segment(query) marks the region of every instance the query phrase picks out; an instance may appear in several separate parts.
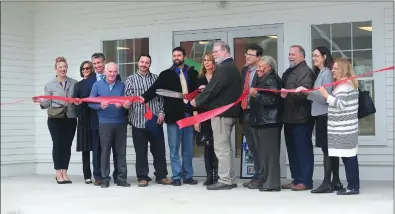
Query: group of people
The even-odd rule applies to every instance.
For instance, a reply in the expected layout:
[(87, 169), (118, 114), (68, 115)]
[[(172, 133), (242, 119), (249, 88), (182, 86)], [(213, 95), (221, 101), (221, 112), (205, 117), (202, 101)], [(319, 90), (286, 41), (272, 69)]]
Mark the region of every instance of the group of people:
[[(290, 66), (280, 79), (277, 73), (277, 64), (271, 56), (263, 56), (263, 49), (255, 43), (246, 48), (246, 65), (240, 72), (231, 55), (229, 45), (221, 40), (213, 44), (213, 50), (204, 54), (201, 68), (199, 72), (184, 63), (186, 52), (182, 47), (175, 47), (172, 52), (173, 65), (157, 75), (150, 72), (151, 58), (148, 54), (140, 55), (138, 63), (138, 70), (122, 82), (118, 73), (117, 65), (113, 62), (105, 63), (105, 56), (100, 53), (93, 54), (90, 61), (85, 61), (80, 65), (81, 82), (67, 77), (67, 61), (62, 57), (57, 58), (55, 63), (56, 77), (45, 85), (45, 95), (52, 95), (78, 98), (112, 96), (139, 96), (141, 101), (132, 103), (128, 101), (112, 104), (105, 102), (100, 103), (66, 102), (54, 100), (34, 99), (48, 114), (48, 126), (53, 142), (53, 157), (56, 179), (59, 184), (71, 183), (67, 175), (72, 142), (77, 129), (77, 151), (82, 151), (84, 179), (87, 184), (92, 183), (90, 165), (90, 151), (92, 151), (94, 184), (105, 188), (110, 186), (110, 155), (112, 149), (114, 166), (113, 178), (116, 185), (127, 187), (131, 185), (126, 182), (127, 173), (126, 152), (127, 124), (131, 126), (136, 159), (136, 173), (139, 187), (147, 187), (150, 181), (148, 159), (148, 145), (153, 158), (155, 180), (158, 184), (178, 186), (185, 184), (196, 184), (192, 162), (194, 143), (205, 147), (204, 154), (207, 177), (204, 183), (208, 190), (231, 189), (237, 187), (233, 163), (234, 156), (231, 141), (231, 131), (238, 120), (242, 125), (244, 134), (253, 157), (255, 175), (242, 186), (263, 191), (279, 191), (283, 189), (291, 189), (296, 191), (313, 189), (312, 179), (314, 163), (312, 136), (315, 125), (315, 145), (321, 147), (324, 155), (324, 182), (311, 193), (329, 193), (335, 191), (340, 195), (359, 194), (359, 176), (357, 156), (358, 136), (358, 85), (355, 79), (344, 82), (333, 87), (321, 87), (327, 83), (354, 77), (352, 67), (346, 59), (333, 60), (330, 51), (325, 47), (317, 47), (313, 53), (314, 69), (310, 69), (305, 60), (305, 50), (297, 45), (291, 47), (289, 53)], [(244, 91), (249, 93), (239, 104), (235, 105), (224, 112), (198, 124), (180, 129), (175, 122), (237, 101)], [(280, 176), (280, 143), (282, 126), (284, 131), (292, 180), (291, 184), (281, 185)], [(159, 88), (186, 94), (199, 90), (199, 94), (191, 101), (170, 96), (160, 96), (156, 93)], [(166, 122), (172, 179), (168, 179), (163, 124)], [(339, 176), (339, 156), (344, 161), (348, 184), (347, 188), (343, 188)], [(149, 120), (144, 117), (146, 110), (142, 103), (147, 104), (153, 113), (153, 118)], [(277, 90), (281, 93), (259, 90), (259, 88)], [(297, 89), (293, 93), (283, 89)], [(314, 87), (320, 90), (307, 91)]]

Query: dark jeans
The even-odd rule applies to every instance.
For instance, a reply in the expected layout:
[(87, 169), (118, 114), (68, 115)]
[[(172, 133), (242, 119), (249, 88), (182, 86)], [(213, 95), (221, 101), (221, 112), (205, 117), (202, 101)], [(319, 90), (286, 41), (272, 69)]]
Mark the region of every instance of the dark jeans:
[[(92, 157), (93, 171), (93, 175), (96, 181), (97, 180), (101, 180), (101, 149), (100, 140), (99, 129), (93, 129), (91, 130), (92, 134)], [(112, 148), (113, 150), (113, 154), (114, 170), (113, 175), (114, 181), (117, 177), (118, 173), (117, 160), (117, 156), (114, 148)]]
[(313, 184), (312, 178), (313, 174), (314, 166), (314, 158), (312, 140), (313, 122), (308, 122), (306, 123), (293, 124), (287, 123), (284, 124), (284, 132), (287, 150), (291, 175), (293, 184), (304, 184), (307, 188), (312, 188)]
[(73, 140), (75, 135), (77, 122), (77, 118), (68, 118), (48, 118), (47, 123), (50, 134), (52, 139), (53, 145), (52, 154), (54, 165), (54, 170), (66, 169), (67, 171), (69, 165), (71, 153), (71, 148)]
[[(121, 124), (99, 124), (99, 131), (101, 142), (100, 140), (101, 152), (100, 158), (101, 160), (101, 176), (102, 181), (106, 181), (108, 182), (111, 180), (110, 175), (110, 157), (111, 149), (113, 149), (113, 153), (116, 153), (116, 157), (114, 160), (114, 168), (117, 167), (117, 176), (113, 179), (117, 179), (119, 181), (126, 181), (127, 175), (126, 152), (127, 128), (126, 122)], [(113, 177), (115, 173), (115, 169), (113, 175)]]
[(82, 157), (83, 171), (85, 181), (87, 179), (91, 179), (92, 175), (90, 165), (90, 151), (83, 151), (82, 153)]
[(353, 156), (355, 157), (342, 157), (342, 160), (344, 164), (345, 168), (346, 176), (348, 184), (347, 189), (352, 190), (359, 190), (360, 188), (359, 170), (359, 166), (357, 156)]
[(167, 169), (166, 156), (165, 143), (163, 129), (162, 125), (157, 124), (160, 127), (158, 132), (154, 134), (145, 128), (139, 128), (132, 126), (132, 133), (133, 141), (136, 157), (136, 173), (138, 181), (143, 180), (151, 181), (151, 180), (148, 176), (149, 172), (148, 157), (148, 142), (150, 143), (149, 146), (150, 151), (153, 157), (153, 163), (155, 171), (154, 174), (157, 181), (167, 177), (168, 173)]
[(252, 131), (250, 127), (249, 120), (250, 115), (248, 111), (245, 111), (243, 117), (243, 122), (242, 126), (244, 137), (245, 135), (247, 146), (248, 144), (248, 148), (251, 152), (253, 160), (255, 173), (254, 176), (254, 177), (258, 175), (259, 174), (263, 174), (264, 169), (259, 160), (258, 148), (257, 150), (256, 145), (252, 132)]

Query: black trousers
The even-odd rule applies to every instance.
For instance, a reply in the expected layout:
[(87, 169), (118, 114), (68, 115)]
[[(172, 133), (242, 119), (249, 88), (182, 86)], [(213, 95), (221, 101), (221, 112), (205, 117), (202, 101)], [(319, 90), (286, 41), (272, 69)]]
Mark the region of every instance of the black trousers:
[(115, 124), (105, 124), (101, 123), (99, 126), (99, 130), (101, 146), (101, 169), (102, 181), (106, 181), (108, 182), (111, 180), (110, 175), (110, 159), (111, 149), (113, 149), (113, 153), (116, 153), (116, 158), (114, 161), (114, 169), (116, 165), (118, 170), (116, 179), (119, 181), (126, 181), (127, 175), (126, 152), (127, 128), (127, 123)]
[[(159, 130), (155, 134), (151, 132), (145, 128), (139, 128), (132, 126), (132, 135), (133, 141), (136, 157), (136, 173), (138, 181), (143, 180), (149, 181), (151, 180), (148, 175), (149, 174), (148, 157), (148, 142), (150, 142), (150, 151), (153, 157), (153, 163), (155, 171), (154, 174), (156, 178), (156, 182), (168, 176), (166, 159), (166, 155), (164, 135), (162, 127), (155, 130)], [(158, 124), (157, 124), (159, 126), (163, 126)]]
[(83, 172), (85, 181), (87, 179), (91, 179), (92, 175), (90, 165), (90, 151), (82, 151), (82, 156)]
[(48, 118), (47, 123), (50, 134), (52, 139), (53, 145), (52, 154), (54, 165), (54, 170), (66, 169), (67, 171), (69, 165), (71, 154), (71, 148), (73, 140), (75, 135), (77, 122), (77, 118), (70, 118), (64, 117), (66, 118)]

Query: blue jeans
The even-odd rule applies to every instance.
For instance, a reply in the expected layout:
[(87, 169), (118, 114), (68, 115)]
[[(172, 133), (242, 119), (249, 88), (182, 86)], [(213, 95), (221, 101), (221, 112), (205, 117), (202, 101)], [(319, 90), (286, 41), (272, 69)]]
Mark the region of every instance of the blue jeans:
[[(167, 124), (168, 141), (170, 153), (170, 159), (172, 171), (172, 180), (181, 179), (185, 180), (193, 177), (193, 173), (194, 174), (192, 161), (193, 157), (193, 149), (194, 145), (193, 140), (194, 134), (194, 130), (193, 126), (186, 127), (180, 130), (177, 124)], [(180, 157), (180, 146), (182, 149), (182, 162), (181, 164)]]
[(314, 158), (312, 140), (313, 123), (308, 122), (306, 123), (295, 124), (285, 123), (284, 126), (284, 132), (287, 150), (291, 175), (294, 185), (300, 184), (304, 184), (306, 187), (311, 188), (313, 187), (313, 183), (312, 179), (314, 167)]

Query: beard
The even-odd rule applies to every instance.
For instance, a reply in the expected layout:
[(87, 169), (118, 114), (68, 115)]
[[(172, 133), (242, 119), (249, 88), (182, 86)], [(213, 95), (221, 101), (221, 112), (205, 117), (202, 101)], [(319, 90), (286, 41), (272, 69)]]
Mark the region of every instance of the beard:
[(177, 66), (179, 66), (183, 64), (184, 64), (184, 60), (173, 60), (173, 64)]
[(148, 70), (148, 68), (144, 66), (143, 66), (139, 67), (140, 72), (141, 71), (145, 71), (144, 72)]
[(296, 66), (296, 63), (293, 61), (289, 61), (289, 66), (292, 68)]

